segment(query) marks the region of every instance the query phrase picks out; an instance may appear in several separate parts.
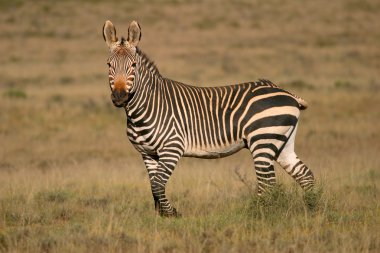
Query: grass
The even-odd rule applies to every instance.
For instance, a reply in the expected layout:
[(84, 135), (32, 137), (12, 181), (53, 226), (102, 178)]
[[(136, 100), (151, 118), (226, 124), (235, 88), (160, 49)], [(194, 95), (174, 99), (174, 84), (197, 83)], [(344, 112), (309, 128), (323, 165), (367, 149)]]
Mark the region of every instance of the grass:
[[(199, 195), (190, 192), (181, 205), (182, 210), (188, 206), (190, 210), (182, 218), (176, 219), (161, 218), (154, 215), (153, 203), (141, 180), (125, 179), (130, 182), (124, 185), (119, 177), (126, 174), (122, 171), (114, 172), (111, 178), (112, 184), (99, 179), (104, 172), (98, 171), (79, 184), (82, 172), (77, 173), (73, 170), (67, 172), (75, 183), (67, 181), (66, 173), (59, 175), (55, 172), (38, 174), (40, 180), (31, 180), (28, 186), (3, 191), (1, 200), (2, 230), (0, 241), (3, 248), (10, 251), (19, 250), (62, 252), (81, 251), (110, 252), (128, 250), (134, 251), (173, 252), (212, 252), (257, 250), (266, 252), (301, 251), (316, 251), (321, 252), (339, 249), (343, 251), (375, 251), (380, 246), (376, 232), (380, 211), (378, 203), (366, 199), (379, 193), (377, 187), (370, 187), (363, 192), (357, 188), (348, 191), (353, 196), (366, 198), (365, 203), (353, 202), (349, 204), (339, 196), (347, 194), (347, 189), (343, 187), (338, 191), (325, 188), (320, 193), (316, 208), (310, 209), (305, 203), (302, 192), (294, 185), (280, 185), (263, 197), (254, 196), (244, 188), (240, 189), (235, 197), (226, 195), (222, 198), (216, 193), (212, 193), (212, 203), (200, 203), (198, 209), (192, 210), (189, 205), (196, 202)], [(21, 178), (29, 176), (28, 172), (22, 171), (13, 175)], [(181, 192), (184, 188), (176, 188)], [(365, 184), (360, 188), (369, 186)]]
[(334, 84), (335, 88), (344, 89), (350, 90), (354, 90), (358, 88), (353, 84), (348, 81), (336, 81)]
[[(0, 252), (380, 252), (379, 157), (380, 92), (378, 62), (380, 35), (378, 29), (380, 6), (371, 0), (330, 2), (329, 7), (314, 1), (298, 3), (293, 1), (240, 2), (180, 1), (137, 3), (122, 1), (75, 1), (30, 3), (19, 1), (0, 1), (3, 16), (1, 57), (0, 108)], [(220, 85), (267, 78), (308, 101), (309, 109), (302, 111), (296, 144), (297, 155), (314, 171), (320, 190), (305, 195), (281, 168), (276, 168), (279, 186), (261, 199), (255, 195), (256, 182), (251, 155), (247, 151), (219, 160), (182, 159), (169, 182), (167, 190), (168, 198), (183, 216), (179, 220), (156, 217), (147, 175), (139, 153), (132, 148), (125, 135), (125, 112), (112, 107), (109, 95), (106, 61), (108, 53), (100, 32), (105, 19), (111, 19), (116, 25), (118, 36), (126, 36), (127, 25), (133, 18), (139, 21), (143, 31), (141, 47), (156, 63), (162, 74), (173, 79), (199, 85)]]
[(7, 89), (3, 94), (4, 97), (6, 97), (18, 99), (23, 99), (27, 98), (27, 93), (26, 95), (25, 91), (17, 89)]

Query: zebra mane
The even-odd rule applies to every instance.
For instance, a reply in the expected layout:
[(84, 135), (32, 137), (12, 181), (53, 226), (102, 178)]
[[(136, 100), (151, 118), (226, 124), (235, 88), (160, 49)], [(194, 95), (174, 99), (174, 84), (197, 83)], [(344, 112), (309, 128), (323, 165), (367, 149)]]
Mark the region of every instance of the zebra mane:
[(120, 44), (121, 46), (125, 46), (126, 39), (123, 37), (121, 37)]
[(152, 74), (157, 75), (161, 77), (161, 74), (160, 74), (158, 69), (152, 60), (150, 60), (146, 54), (141, 51), (137, 46), (136, 48), (136, 52), (141, 58), (141, 62)]

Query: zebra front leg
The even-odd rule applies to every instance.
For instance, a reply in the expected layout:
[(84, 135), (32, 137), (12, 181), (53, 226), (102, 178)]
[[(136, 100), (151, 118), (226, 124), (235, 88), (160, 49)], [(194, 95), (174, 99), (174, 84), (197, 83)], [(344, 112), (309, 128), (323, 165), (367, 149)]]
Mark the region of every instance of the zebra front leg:
[[(152, 156), (145, 154), (142, 155), (142, 156), (147, 170), (152, 190), (152, 194), (153, 192), (153, 181), (157, 171), (158, 165), (158, 157), (156, 156)], [(157, 197), (153, 194), (155, 209), (158, 214), (159, 212), (159, 202)]]
[(166, 197), (165, 190), (165, 186), (171, 175), (181, 155), (176, 152), (165, 151), (160, 153), (164, 155), (159, 156), (158, 165), (157, 169), (154, 175), (151, 179), (151, 183), (152, 191), (155, 201), (156, 205), (158, 204), (158, 211), (161, 216), (170, 217), (179, 217), (180, 215), (176, 210), (170, 203)]

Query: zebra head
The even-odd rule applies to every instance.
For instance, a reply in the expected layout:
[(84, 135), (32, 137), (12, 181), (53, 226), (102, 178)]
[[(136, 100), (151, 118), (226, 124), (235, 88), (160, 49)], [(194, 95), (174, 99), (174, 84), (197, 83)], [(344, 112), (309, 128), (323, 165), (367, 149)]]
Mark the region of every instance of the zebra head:
[(133, 92), (133, 87), (135, 78), (136, 60), (136, 48), (141, 38), (141, 29), (139, 25), (136, 21), (132, 21), (128, 29), (128, 37), (126, 41), (123, 37), (119, 40), (116, 35), (116, 30), (113, 24), (107, 20), (103, 27), (103, 36), (105, 41), (109, 48), (111, 54), (107, 61), (109, 69), (109, 83), (111, 90), (111, 97), (113, 104), (117, 107), (125, 107), (130, 99)]

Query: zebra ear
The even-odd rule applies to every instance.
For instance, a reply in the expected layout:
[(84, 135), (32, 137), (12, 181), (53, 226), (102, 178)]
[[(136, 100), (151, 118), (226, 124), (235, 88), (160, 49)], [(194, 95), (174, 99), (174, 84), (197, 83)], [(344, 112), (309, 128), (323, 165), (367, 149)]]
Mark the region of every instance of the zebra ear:
[(103, 28), (103, 37), (106, 43), (110, 49), (113, 47), (118, 40), (117, 36), (116, 35), (116, 30), (114, 26), (111, 21), (107, 20), (104, 25)]
[(136, 47), (141, 39), (142, 34), (141, 32), (141, 28), (139, 24), (135, 21), (132, 21), (128, 29), (128, 36), (127, 40), (129, 44), (135, 47)]

